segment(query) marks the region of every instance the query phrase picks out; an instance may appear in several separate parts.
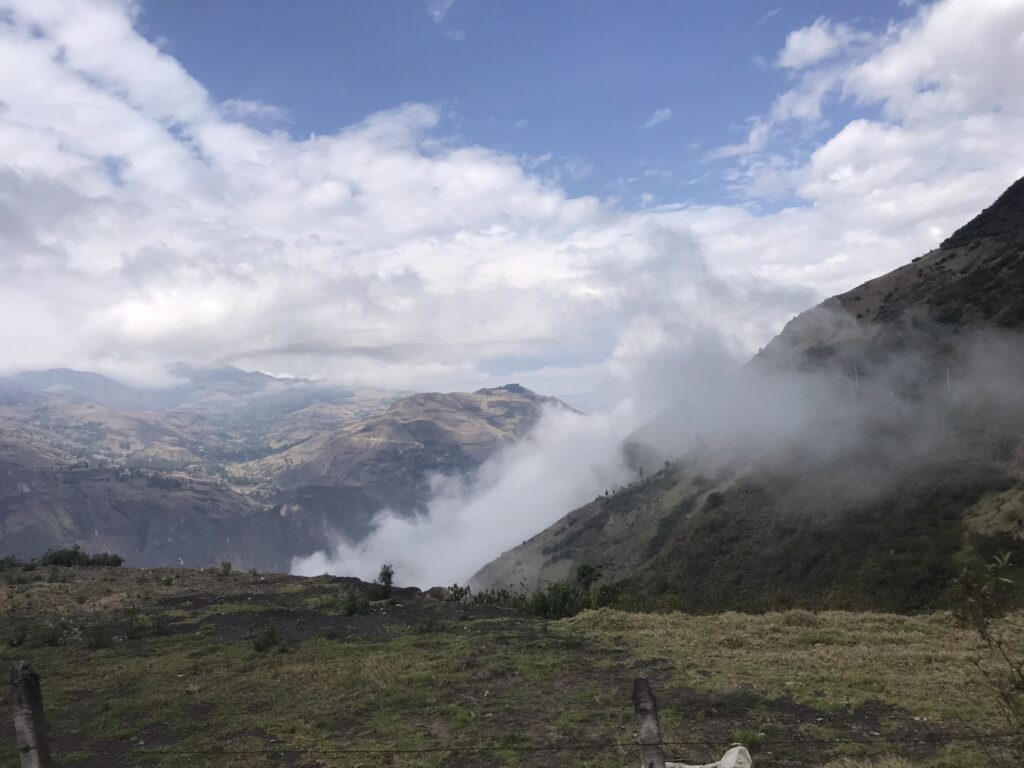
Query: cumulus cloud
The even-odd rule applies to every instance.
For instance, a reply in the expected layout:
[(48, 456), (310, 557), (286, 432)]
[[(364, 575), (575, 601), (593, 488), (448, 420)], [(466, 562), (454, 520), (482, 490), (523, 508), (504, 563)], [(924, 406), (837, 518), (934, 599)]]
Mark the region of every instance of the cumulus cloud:
[(819, 63), (837, 54), (850, 44), (862, 36), (849, 26), (841, 23), (834, 23), (824, 18), (819, 18), (812, 25), (793, 31), (787, 36), (784, 48), (778, 55), (777, 63), (781, 67), (791, 69), (802, 69)]
[[(797, 72), (795, 81), (733, 152), (732, 185), (738, 195), (796, 201), (765, 214), (752, 205), (663, 205), (636, 213), (596, 197), (568, 195), (557, 178), (584, 179), (588, 165), (572, 160), (554, 173), (519, 157), (452, 138), (445, 116), (432, 104), (401, 104), (331, 133), (297, 139), (265, 123), (278, 115), (272, 106), (237, 100), (218, 102), (175, 59), (137, 33), (133, 3), (109, 1), (3, 0), (0, 4), (0, 150), (6, 162), (0, 170), (0, 320), (6, 370), (62, 364), (141, 376), (174, 359), (205, 365), (225, 363), (404, 389), (463, 389), (514, 379), (553, 393), (584, 393), (621, 364), (614, 354), (636, 330), (636, 302), (624, 299), (620, 268), (649, 269), (643, 258), (663, 232), (695, 241), (708, 272), (747, 291), (777, 290), (783, 299), (748, 312), (722, 312), (707, 304), (690, 307), (718, 322), (729, 347), (748, 353), (765, 342), (791, 314), (818, 298), (885, 270), (936, 244), (1024, 170), (1024, 104), (1013, 74), (1021, 70), (1022, 11), (1017, 4), (952, 0), (921, 8), (911, 20)], [(803, 157), (771, 149), (788, 124), (828, 125), (829, 97), (845, 99), (868, 113), (811, 141)]]
[(663, 107), (655, 110), (642, 127), (646, 129), (667, 121), (671, 119), (673, 115), (673, 110), (667, 107)]

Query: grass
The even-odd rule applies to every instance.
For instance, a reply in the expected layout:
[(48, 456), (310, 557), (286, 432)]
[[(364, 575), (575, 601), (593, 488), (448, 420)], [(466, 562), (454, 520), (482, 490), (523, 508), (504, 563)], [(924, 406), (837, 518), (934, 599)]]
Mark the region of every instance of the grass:
[[(0, 627), (25, 627), (28, 643), (0, 649), (3, 665), (27, 657), (41, 674), (55, 748), (62, 766), (223, 766), (239, 758), (205, 751), (251, 750), (238, 765), (351, 766), (381, 761), (403, 766), (624, 766), (639, 757), (632, 746), (578, 753), (543, 752), (431, 753), (387, 756), (297, 755), (281, 751), (311, 749), (431, 748), (454, 744), (517, 746), (635, 741), (630, 688), (636, 674), (646, 673), (660, 701), (665, 738), (693, 743), (670, 748), (670, 759), (715, 760), (735, 738), (749, 743), (758, 765), (842, 768), (966, 768), (981, 764), (968, 745), (942, 740), (921, 745), (898, 740), (908, 734), (952, 735), (967, 723), (984, 731), (997, 727), (991, 707), (969, 664), (976, 642), (939, 615), (911, 617), (833, 612), (703, 616), (632, 614), (603, 609), (556, 622), (402, 596), (401, 604), (375, 603), (368, 612), (347, 616), (335, 607), (341, 587), (332, 580), (274, 576), (261, 580), (196, 571), (148, 572), (82, 569), (69, 582), (38, 581), (0, 586)], [(0, 730), (0, 768), (17, 766), (10, 728)], [(56, 643), (32, 644), (33, 635), (56, 625), (67, 628)], [(128, 638), (123, 618), (128, 607), (138, 614), (140, 629)], [(879, 732), (876, 742), (847, 744), (844, 738)], [(104, 626), (103, 643), (90, 643), (87, 626)], [(119, 763), (98, 750), (137, 750)], [(0, 697), (0, 722), (9, 721), (9, 700)], [(163, 632), (151, 629), (154, 616), (168, 617)], [(271, 625), (274, 643), (254, 642)], [(807, 742), (798, 746), (778, 743), (796, 735)], [(204, 752), (185, 755), (138, 749)]]
[[(989, 694), (970, 665), (981, 649), (976, 634), (969, 630), (956, 628), (944, 613), (916, 616), (839, 612), (810, 613), (797, 611), (758, 615), (727, 613), (708, 616), (630, 614), (599, 609), (565, 621), (593, 641), (603, 641), (609, 647), (627, 646), (636, 658), (655, 657), (666, 659), (696, 688), (710, 690), (723, 684), (746, 685), (758, 694), (769, 697), (789, 696), (798, 702), (826, 710), (858, 706), (875, 699), (907, 710), (916, 716), (937, 719), (964, 719), (973, 723), (993, 722), (997, 714)], [(1017, 646), (1024, 649), (1024, 637)]]

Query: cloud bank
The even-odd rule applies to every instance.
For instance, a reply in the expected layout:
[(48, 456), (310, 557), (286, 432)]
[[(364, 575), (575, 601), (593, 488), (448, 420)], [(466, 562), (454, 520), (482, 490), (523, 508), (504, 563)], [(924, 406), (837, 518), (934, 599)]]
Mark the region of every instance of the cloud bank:
[[(6, 370), (68, 365), (145, 379), (170, 360), (238, 366), (406, 389), (465, 389), (512, 379), (556, 395), (589, 391), (620, 374), (624, 347), (651, 344), (634, 330), (645, 321), (619, 278), (645, 268), (666, 233), (693, 243), (706, 270), (749, 296), (775, 295), (735, 313), (691, 296), (687, 329), (713, 318), (729, 348), (747, 353), (762, 345), (796, 310), (929, 249), (1024, 171), (1024, 99), (1014, 74), (1024, 69), (1024, 9), (1017, 2), (947, 0), (920, 8), (912, 19), (873, 36), (828, 18), (790, 34), (777, 60), (793, 70), (792, 84), (739, 144), (719, 149), (715, 166), (737, 202), (717, 205), (670, 204), (633, 211), (598, 196), (572, 196), (553, 178), (521, 157), (461, 141), (437, 105), (401, 104), (328, 135), (294, 136), (282, 130), (288, 115), (273, 105), (229, 99), (218, 103), (176, 60), (137, 32), (137, 6), (127, 0), (6, 0), (0, 3), (0, 241), (0, 337)], [(860, 116), (834, 126), (829, 117), (836, 101)], [(451, 2), (427, 4), (442, 21)]]

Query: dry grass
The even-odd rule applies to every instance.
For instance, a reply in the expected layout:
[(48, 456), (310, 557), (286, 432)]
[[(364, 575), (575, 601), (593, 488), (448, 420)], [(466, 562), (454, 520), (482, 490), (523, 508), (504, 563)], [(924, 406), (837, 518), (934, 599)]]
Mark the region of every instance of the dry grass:
[[(605, 609), (585, 613), (564, 622), (568, 627), (627, 649), (638, 658), (663, 658), (673, 662), (695, 687), (710, 689), (728, 685), (744, 685), (765, 696), (788, 696), (821, 708), (853, 706), (876, 699), (903, 708), (919, 717), (965, 719), (983, 728), (997, 719), (993, 703), (971, 664), (981, 650), (975, 633), (956, 628), (946, 616), (937, 614), (910, 617), (885, 614), (801, 611), (752, 615), (729, 613), (707, 616), (630, 614)], [(1024, 650), (1024, 638), (1017, 638), (1018, 647)]]
[[(0, 651), (0, 662), (29, 657), (43, 674), (49, 712), (65, 765), (99, 766), (73, 759), (107, 745), (137, 747), (137, 738), (189, 748), (360, 747), (383, 743), (414, 748), (444, 743), (523, 744), (631, 742), (635, 733), (628, 691), (637, 672), (647, 673), (661, 700), (665, 734), (706, 745), (694, 758), (711, 759), (736, 740), (750, 744), (761, 768), (974, 768), (981, 763), (963, 742), (924, 748), (885, 740), (889, 735), (931, 729), (943, 735), (962, 730), (961, 716), (980, 731), (997, 728), (990, 703), (970, 663), (978, 648), (973, 634), (956, 629), (945, 617), (798, 611), (754, 616), (731, 613), (712, 616), (632, 614), (600, 609), (555, 623), (516, 618), (458, 621), (452, 614), (426, 634), (411, 626), (372, 635), (294, 633), (339, 586), (324, 580), (178, 570), (61, 569), (32, 573), (33, 581), (0, 586), (0, 639), (28, 614), (46, 626), (30, 626), (26, 642)], [(169, 625), (164, 633), (146, 629), (134, 640), (115, 630), (111, 646), (91, 649), (74, 629), (55, 645), (45, 641), (47, 625), (83, 626), (90, 620), (117, 621), (131, 605), (163, 615)], [(487, 755), (487, 765), (616, 768), (634, 763), (634, 753)], [(214, 629), (241, 621), (257, 629), (272, 620), (287, 637), (287, 651), (256, 652), (243, 636), (221, 637)], [(222, 765), (219, 761), (164, 757), (147, 763), (171, 768)], [(867, 700), (881, 702), (870, 726), (853, 711)], [(442, 758), (432, 753), (395, 764), (429, 768)], [(331, 620), (357, 626), (379, 620), (379, 615), (347, 617), (334, 614)], [(863, 746), (841, 741), (878, 729), (880, 740)], [(481, 764), (475, 755), (446, 758), (447, 768)], [(284, 764), (266, 754), (250, 761), (254, 767)], [(16, 758), (0, 750), (0, 768), (15, 768)], [(813, 741), (810, 747), (785, 744), (794, 735)], [(421, 619), (437, 619), (430, 603), (419, 611)], [(348, 761), (324, 759), (320, 766), (348, 766)], [(11, 736), (0, 732), (0, 749)], [(0, 717), (6, 702), (0, 691)]]

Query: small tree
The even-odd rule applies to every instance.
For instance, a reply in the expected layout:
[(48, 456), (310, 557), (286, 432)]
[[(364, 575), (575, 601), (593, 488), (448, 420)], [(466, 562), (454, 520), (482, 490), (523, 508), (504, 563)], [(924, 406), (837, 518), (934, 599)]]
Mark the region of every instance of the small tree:
[(974, 629), (982, 641), (985, 651), (974, 663), (982, 678), (994, 695), (1008, 729), (1007, 740), (992, 744), (979, 740), (986, 752), (991, 766), (1015, 768), (1024, 757), (1024, 661), (1016, 655), (1010, 639), (1019, 635), (1022, 628), (1013, 612), (1018, 603), (1017, 585), (1008, 576), (1010, 569), (1010, 553), (992, 558), (984, 567), (964, 570), (954, 584), (959, 594), (952, 615), (960, 625)]
[(393, 564), (385, 563), (380, 568), (376, 581), (384, 588), (385, 596), (390, 596), (395, 572)]

